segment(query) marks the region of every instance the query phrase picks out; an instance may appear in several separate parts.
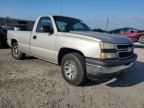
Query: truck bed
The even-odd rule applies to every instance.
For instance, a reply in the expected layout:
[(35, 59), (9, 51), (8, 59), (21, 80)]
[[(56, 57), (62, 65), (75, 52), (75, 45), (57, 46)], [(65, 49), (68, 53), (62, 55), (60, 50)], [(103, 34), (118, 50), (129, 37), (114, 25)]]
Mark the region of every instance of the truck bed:
[(11, 41), (12, 43), (12, 38), (13, 40), (16, 39), (17, 40), (20, 48), (23, 49), (27, 49), (25, 53), (29, 53), (31, 51), (29, 51), (30, 37), (32, 32), (30, 31), (14, 31), (10, 30), (9, 32), (8, 30), (7, 38), (8, 36), (8, 40), (7, 41), (9, 46), (11, 47), (12, 45)]

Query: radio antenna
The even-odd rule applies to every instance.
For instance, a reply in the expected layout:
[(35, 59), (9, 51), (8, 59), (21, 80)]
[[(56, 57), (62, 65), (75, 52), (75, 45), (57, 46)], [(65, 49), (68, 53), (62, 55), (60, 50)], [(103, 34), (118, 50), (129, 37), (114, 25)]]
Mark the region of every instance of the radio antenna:
[(63, 0), (59, 1), (61, 2), (60, 5), (60, 14), (63, 15)]

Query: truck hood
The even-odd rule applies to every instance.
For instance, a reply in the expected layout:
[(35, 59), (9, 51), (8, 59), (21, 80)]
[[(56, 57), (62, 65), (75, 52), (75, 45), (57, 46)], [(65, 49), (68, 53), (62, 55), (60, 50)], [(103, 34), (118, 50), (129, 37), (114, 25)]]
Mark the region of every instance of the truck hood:
[(98, 39), (102, 41), (111, 43), (120, 44), (127, 44), (133, 42), (131, 40), (126, 37), (121, 36), (117, 35), (110, 34), (104, 33), (95, 32), (91, 31), (80, 32), (74, 31), (72, 31), (68, 33), (75, 35), (79, 35), (86, 36), (88, 38), (89, 37)]

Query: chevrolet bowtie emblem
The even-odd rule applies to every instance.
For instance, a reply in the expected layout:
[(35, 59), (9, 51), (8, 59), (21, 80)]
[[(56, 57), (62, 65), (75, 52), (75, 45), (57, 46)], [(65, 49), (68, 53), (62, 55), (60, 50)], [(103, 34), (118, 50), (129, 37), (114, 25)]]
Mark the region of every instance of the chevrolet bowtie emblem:
[(133, 49), (129, 47), (128, 48), (128, 52), (131, 52)]

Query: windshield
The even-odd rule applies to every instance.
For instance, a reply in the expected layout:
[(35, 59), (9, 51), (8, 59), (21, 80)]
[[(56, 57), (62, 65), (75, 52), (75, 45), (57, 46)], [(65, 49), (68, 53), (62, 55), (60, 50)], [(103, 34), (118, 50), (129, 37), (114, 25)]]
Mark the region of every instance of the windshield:
[(83, 21), (76, 19), (67, 17), (59, 16), (54, 16), (54, 18), (58, 32), (63, 32), (78, 31), (91, 31), (91, 30)]

